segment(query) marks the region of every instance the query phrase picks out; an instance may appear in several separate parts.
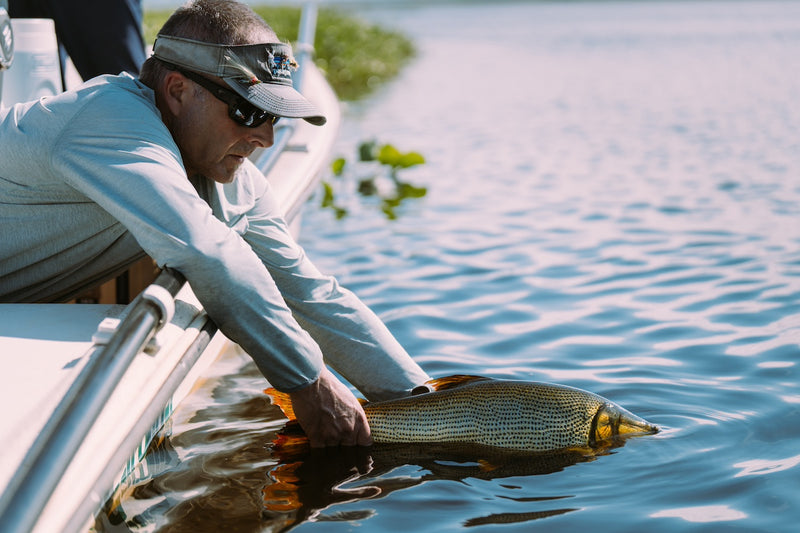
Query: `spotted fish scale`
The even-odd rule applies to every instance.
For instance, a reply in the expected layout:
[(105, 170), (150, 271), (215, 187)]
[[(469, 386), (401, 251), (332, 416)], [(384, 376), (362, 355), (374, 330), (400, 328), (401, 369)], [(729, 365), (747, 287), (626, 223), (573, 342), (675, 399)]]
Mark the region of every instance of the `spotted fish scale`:
[[(616, 437), (657, 433), (658, 428), (610, 401), (593, 393), (563, 385), (548, 383), (491, 379), (479, 376), (450, 376), (429, 381), (426, 386), (434, 391), (394, 400), (365, 404), (364, 409), (375, 443), (448, 443), (481, 445), (520, 451), (552, 451), (561, 449), (593, 447)], [(267, 393), (291, 421), (295, 419), (289, 395), (269, 388)], [(276, 445), (285, 449), (300, 445), (302, 438), (283, 433)]]
[(469, 442), (511, 449), (541, 451), (589, 444), (593, 417), (607, 401), (595, 394), (565, 386), (545, 383), (498, 380), (488, 380), (463, 385), (457, 388), (391, 401), (368, 404), (365, 410), (375, 442)]

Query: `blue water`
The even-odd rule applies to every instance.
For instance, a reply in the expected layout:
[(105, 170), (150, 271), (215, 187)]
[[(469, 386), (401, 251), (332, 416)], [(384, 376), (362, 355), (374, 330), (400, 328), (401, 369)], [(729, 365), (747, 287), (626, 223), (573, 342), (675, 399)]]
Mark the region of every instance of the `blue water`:
[(494, 462), (495, 470), (480, 468), (478, 461), (431, 450), (380, 451), (354, 456), (338, 453), (287, 465), (270, 455), (268, 444), (282, 422), (261, 394), (264, 384), (252, 367), (234, 358), (219, 371), (219, 381), (198, 392), (184, 418), (176, 416), (172, 435), (154, 455), (151, 477), (132, 489), (118, 513), (136, 531), (277, 531), (294, 526), (296, 531), (583, 531), (600, 528), (616, 531), (795, 531), (800, 517), (800, 387), (800, 2), (654, 2), (500, 3), (382, 8), (361, 11), (362, 16), (402, 29), (416, 39), (421, 54), (396, 82), (366, 102), (348, 106), (337, 152), (351, 158), (359, 141), (371, 138), (425, 154), (428, 163), (405, 171), (404, 178), (430, 189), (426, 198), (404, 202), (397, 220), (389, 221), (372, 205), (354, 204), (344, 220), (311, 206), (304, 219), (303, 244), (321, 269), (334, 274), (376, 310), (407, 349), (432, 376), (467, 373), (564, 383), (599, 393), (664, 428), (658, 435), (638, 438), (589, 461), (560, 456), (532, 462)]

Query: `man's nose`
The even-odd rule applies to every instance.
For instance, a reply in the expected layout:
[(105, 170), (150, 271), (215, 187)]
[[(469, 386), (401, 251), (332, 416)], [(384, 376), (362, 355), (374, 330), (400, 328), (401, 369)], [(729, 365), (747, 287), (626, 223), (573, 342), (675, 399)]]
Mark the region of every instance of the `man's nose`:
[(248, 131), (247, 140), (251, 145), (262, 148), (266, 148), (271, 147), (274, 143), (274, 127), (271, 121), (267, 121), (263, 124), (254, 128), (247, 128)]

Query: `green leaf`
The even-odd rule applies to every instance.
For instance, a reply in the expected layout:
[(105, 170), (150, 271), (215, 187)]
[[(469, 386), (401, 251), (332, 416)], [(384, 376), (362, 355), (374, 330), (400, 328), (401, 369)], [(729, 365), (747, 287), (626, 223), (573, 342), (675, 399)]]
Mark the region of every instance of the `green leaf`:
[(338, 177), (341, 176), (346, 165), (346, 160), (340, 157), (333, 161), (331, 166), (333, 174)]
[(397, 190), (399, 198), (419, 198), (424, 197), (427, 193), (427, 188), (423, 187), (418, 187), (406, 182), (400, 182), (397, 186)]
[(322, 182), (324, 190), (323, 197), (321, 203), (321, 207), (325, 208), (326, 207), (333, 207), (335, 197), (333, 189), (331, 185), (327, 182)]
[(388, 220), (397, 220), (397, 215), (394, 208), (395, 206), (385, 203), (384, 202), (381, 209), (384, 214)]
[(375, 151), (376, 151), (377, 142), (374, 140), (370, 141), (360, 143), (358, 150), (359, 152), (359, 160), (363, 162), (370, 162), (376, 159)]
[(425, 163), (425, 159), (420, 153), (416, 152), (406, 152), (408, 153), (402, 154), (397, 165), (402, 168), (408, 168), (412, 166), (423, 164)]
[(381, 164), (388, 165), (394, 167), (398, 166), (400, 160), (401, 160), (402, 155), (393, 145), (387, 144), (381, 147), (378, 153), (378, 160)]
[(358, 192), (363, 196), (372, 196), (377, 194), (378, 190), (374, 182), (374, 178), (368, 178), (360, 181), (358, 185)]

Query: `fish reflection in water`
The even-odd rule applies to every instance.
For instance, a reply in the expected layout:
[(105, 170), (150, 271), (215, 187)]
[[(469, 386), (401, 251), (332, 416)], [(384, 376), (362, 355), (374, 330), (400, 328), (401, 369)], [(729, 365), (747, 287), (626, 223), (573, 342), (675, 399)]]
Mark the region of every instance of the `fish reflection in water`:
[[(538, 453), (509, 451), (476, 445), (430, 444), (376, 444), (368, 448), (352, 447), (318, 449), (296, 448), (286, 451), (271, 450), (262, 442), (271, 440), (276, 434), (271, 431), (239, 448), (228, 449), (211, 457), (194, 459), (181, 456), (166, 438), (149, 452), (153, 477), (133, 488), (130, 501), (152, 502), (144, 508), (110, 501), (105, 513), (99, 516), (94, 529), (105, 533), (138, 530), (139, 525), (151, 523), (153, 514), (162, 514), (166, 522), (164, 531), (191, 531), (195, 533), (230, 531), (287, 531), (306, 522), (323, 521), (364, 521), (376, 514), (367, 501), (388, 497), (393, 493), (432, 482), (467, 482), (471, 480), (491, 480), (552, 474), (577, 464), (593, 461), (625, 444), (622, 439), (599, 448)], [(532, 512), (488, 514), (464, 518), (463, 526), (518, 523), (569, 513), (578, 509), (564, 503), (575, 495), (564, 494), (534, 497), (521, 495), (512, 499), (520, 503), (546, 507)], [(346, 510), (346, 505), (362, 503), (359, 510)]]
[[(579, 435), (581, 443), (556, 450), (538, 451), (511, 449), (471, 442), (377, 442), (369, 448), (334, 448), (311, 450), (298, 424), (287, 424), (280, 432), (273, 422), (264, 426), (264, 397), (253, 397), (251, 401), (238, 404), (236, 423), (223, 430), (205, 431), (202, 425), (182, 433), (181, 439), (213, 446), (226, 442), (216, 453), (180, 456), (166, 439), (149, 454), (150, 462), (160, 459), (161, 467), (151, 463), (150, 470), (165, 472), (133, 486), (130, 501), (150, 502), (141, 516), (132, 508), (112, 503), (96, 531), (120, 531), (111, 524), (149, 523), (148, 515), (162, 513), (169, 531), (209, 532), (224, 529), (232, 531), (284, 531), (309, 521), (365, 521), (378, 512), (367, 502), (431, 482), (452, 482), (469, 485), (469, 480), (490, 480), (551, 474), (608, 454), (625, 443), (625, 437), (642, 433), (619, 431), (623, 420), (642, 420), (607, 400), (587, 391), (551, 384), (458, 377), (432, 383), (437, 390), (394, 401), (366, 405), (366, 412), (390, 418), (426, 405), (428, 419), (439, 409), (457, 411), (465, 397), (489, 399), (481, 405), (505, 406), (507, 418), (514, 409), (508, 392), (523, 389), (549, 406), (548, 429), (558, 425), (572, 438)], [(538, 508), (532, 512), (490, 514), (469, 517), (469, 509), (463, 517), (463, 526), (521, 523), (576, 511), (566, 503), (573, 495), (556, 494), (543, 497), (513, 496), (496, 495)], [(503, 431), (512, 443), (516, 433), (532, 430), (517, 420)], [(420, 438), (425, 427), (404, 421), (414, 438)], [(645, 423), (644, 429), (651, 432), (658, 429)], [(561, 441), (546, 439), (549, 447)]]
[[(593, 460), (624, 444), (622, 440), (597, 448), (561, 450), (552, 452), (524, 453), (477, 445), (431, 444), (376, 444), (369, 448), (292, 449), (288, 453), (274, 452), (280, 462), (267, 473), (270, 483), (263, 488), (265, 514), (286, 529), (303, 522), (320, 520), (335, 521), (365, 520), (374, 514), (370, 509), (340, 513), (333, 511), (337, 505), (385, 497), (396, 491), (412, 488), (433, 481), (447, 481), (462, 482), (469, 479), (486, 480), (551, 474), (576, 464)], [(523, 522), (567, 513), (578, 509), (566, 506), (556, 505), (552, 508), (534, 512), (493, 514), (470, 518), (464, 521), (464, 526)], [(569, 495), (544, 497), (518, 498), (522, 502), (553, 502), (573, 497)], [(409, 475), (409, 468), (421, 472), (419, 476)]]

